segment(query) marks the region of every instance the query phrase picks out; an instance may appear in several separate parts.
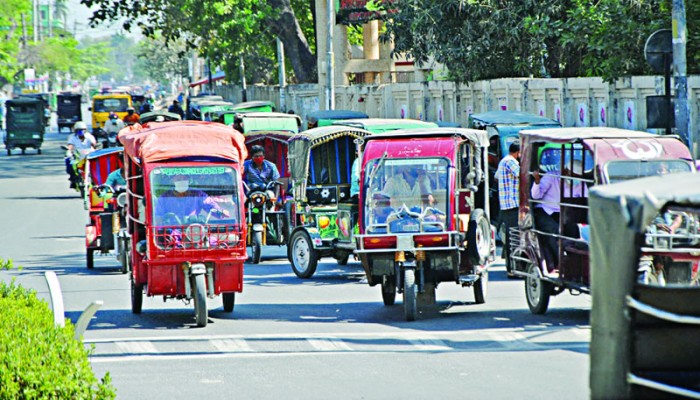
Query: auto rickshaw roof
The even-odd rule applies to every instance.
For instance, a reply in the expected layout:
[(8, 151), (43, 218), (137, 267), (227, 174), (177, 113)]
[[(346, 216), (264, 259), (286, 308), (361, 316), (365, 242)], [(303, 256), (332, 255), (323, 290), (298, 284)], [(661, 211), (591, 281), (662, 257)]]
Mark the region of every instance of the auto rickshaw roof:
[(357, 138), (367, 137), (373, 133), (363, 129), (353, 127), (337, 125), (330, 125), (328, 126), (313, 128), (294, 135), (289, 139), (289, 143), (288, 158), (290, 167), (290, 171), (294, 179), (304, 179), (308, 174), (309, 155), (312, 148), (327, 142), (346, 136)]
[(252, 112), (248, 113), (240, 113), (237, 117), (241, 119), (246, 136), (254, 132), (290, 132), (294, 134), (298, 132), (301, 126), (301, 117), (295, 114), (291, 114), (275, 112)]
[(131, 95), (130, 95), (126, 93), (119, 92), (117, 93), (111, 93), (97, 94), (93, 96), (93, 99), (99, 100), (103, 99), (116, 98), (126, 98), (131, 99)]
[(412, 129), (419, 128), (438, 127), (436, 123), (410, 119), (388, 118), (370, 118), (366, 119), (351, 119), (334, 121), (332, 125), (338, 125), (351, 126), (364, 129), (374, 133), (378, 133), (403, 129)]
[(471, 126), (473, 125), (475, 120), (485, 126), (498, 125), (547, 125), (562, 126), (559, 122), (548, 118), (520, 111), (500, 110), (495, 110), (481, 113), (471, 114), (469, 118)]
[[(156, 122), (156, 119), (160, 116), (164, 117), (167, 120), (173, 121), (177, 120), (181, 120), (181, 115), (162, 110), (155, 110), (157, 111), (147, 112), (140, 115), (140, 120), (142, 125), (146, 123), (152, 122)], [(165, 122), (167, 121), (162, 121)]]
[(521, 130), (520, 135), (523, 139), (532, 142), (571, 143), (588, 139), (613, 139), (636, 138), (649, 138), (658, 137), (658, 135), (645, 132), (607, 127), (573, 127), (569, 128), (555, 128), (541, 129)]
[(112, 155), (110, 154), (120, 153), (124, 151), (124, 147), (112, 147), (108, 148), (105, 148), (97, 150), (94, 151), (88, 154), (86, 158), (90, 160), (96, 159), (106, 155)]
[(249, 101), (247, 102), (243, 102), (235, 104), (234, 105), (234, 110), (239, 110), (251, 108), (263, 107), (268, 106), (273, 107), (276, 105), (272, 102), (268, 101)]
[(385, 139), (409, 139), (420, 138), (443, 137), (452, 137), (456, 136), (474, 143), (479, 147), (488, 147), (489, 144), (486, 131), (466, 128), (438, 128), (406, 129), (374, 134), (365, 138), (365, 142)]
[(320, 120), (336, 120), (359, 119), (366, 119), (370, 117), (364, 112), (349, 110), (317, 110), (307, 114), (307, 121), (313, 124)]
[(241, 162), (246, 159), (248, 154), (244, 142), (244, 137), (236, 131), (220, 123), (197, 121), (174, 121), (160, 123), (153, 126), (147, 126), (136, 125), (123, 129), (119, 133), (119, 139), (124, 145), (125, 152), (137, 163), (159, 161), (169, 159), (188, 157), (216, 157)]
[(43, 103), (43, 100), (39, 98), (29, 97), (17, 97), (19, 98), (14, 98), (6, 101), (7, 106), (8, 105), (34, 105)]

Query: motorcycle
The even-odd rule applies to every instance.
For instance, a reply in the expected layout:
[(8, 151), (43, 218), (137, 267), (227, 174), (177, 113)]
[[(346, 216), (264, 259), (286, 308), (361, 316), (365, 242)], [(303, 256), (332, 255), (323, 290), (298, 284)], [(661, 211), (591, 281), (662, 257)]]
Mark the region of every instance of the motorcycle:
[(246, 205), (247, 210), (248, 232), (247, 245), (252, 247), (252, 262), (255, 264), (260, 263), (262, 246), (268, 243), (280, 244), (283, 243), (287, 235), (283, 231), (284, 226), (288, 223), (285, 217), (285, 211), (279, 210), (276, 204), (277, 195), (275, 193), (275, 186), (281, 186), (281, 183), (277, 181), (270, 181), (265, 186), (259, 185), (248, 186)]

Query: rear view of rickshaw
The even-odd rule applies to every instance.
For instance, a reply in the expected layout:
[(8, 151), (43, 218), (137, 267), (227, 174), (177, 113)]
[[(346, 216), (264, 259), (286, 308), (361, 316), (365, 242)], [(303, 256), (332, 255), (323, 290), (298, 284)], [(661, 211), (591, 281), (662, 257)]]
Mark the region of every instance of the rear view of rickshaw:
[(166, 299), (194, 300), (196, 322), (198, 326), (206, 326), (208, 319), (207, 299), (222, 294), (224, 311), (233, 312), (236, 292), (242, 292), (243, 276), (243, 264), (247, 257), (245, 245), (246, 227), (243, 209), (242, 163), (247, 156), (243, 136), (226, 126), (216, 123), (178, 121), (158, 123), (151, 126), (136, 126), (120, 132), (120, 140), (124, 145), (127, 183), (128, 233), (131, 239), (130, 253), (131, 273), (132, 313), (141, 313), (144, 289), (147, 296), (162, 296)]
[(450, 282), (473, 287), (476, 304), (484, 303), (487, 295), (488, 265), (495, 257), (494, 231), (488, 220), (488, 191), (486, 155), (488, 144), (485, 131), (454, 128), (429, 128), (429, 129), (397, 131), (365, 137), (362, 151), (359, 232), (355, 237), (357, 248), (355, 252), (360, 258), (370, 286), (381, 285), (382, 297), (385, 305), (394, 305), (396, 292), (402, 293), (405, 318), (410, 321), (416, 320), (419, 303), (434, 304), (436, 287), (442, 282)]
[(301, 125), (301, 119), (298, 115), (270, 112), (251, 112), (236, 115), (233, 127), (244, 133), (246, 146), (249, 152), (253, 156), (251, 149), (255, 146), (260, 146), (264, 149), (265, 159), (275, 164), (281, 178), (275, 182), (270, 182), (267, 187), (256, 186), (247, 188), (246, 212), (248, 225), (248, 234), (247, 243), (252, 249), (252, 262), (256, 264), (260, 262), (263, 245), (286, 245), (291, 234), (292, 214), (292, 202), (287, 202), (290, 175), (288, 164), (288, 142), (291, 137), (298, 133)]
[(41, 147), (44, 137), (44, 102), (39, 99), (24, 97), (6, 101), (6, 131), (4, 143), (9, 157), (14, 149), (19, 148), (24, 155), (27, 148), (31, 148), (36, 149), (38, 154), (41, 154)]
[[(598, 187), (592, 190), (590, 197), (592, 303), (591, 317), (590, 374), (591, 399), (625, 398), (642, 399), (700, 398), (700, 349), (697, 338), (700, 334), (700, 292), (697, 265), (700, 260), (700, 174), (686, 173), (660, 177), (652, 177)], [(639, 281), (636, 271), (646, 254), (665, 259), (664, 267), (669, 273), (666, 285), (644, 283)], [(673, 220), (682, 219), (681, 227), (686, 226), (691, 229), (673, 229), (666, 232), (663, 247), (653, 246), (654, 240), (650, 240), (649, 227), (670, 216)]]
[[(511, 236), (511, 269), (515, 275), (525, 277), (525, 295), (530, 312), (543, 315), (548, 309), (550, 298), (567, 290), (573, 293), (590, 293), (588, 203), (588, 191), (591, 187), (649, 176), (691, 171), (694, 167), (688, 148), (675, 136), (660, 136), (642, 132), (612, 128), (556, 128), (550, 129), (521, 131), (520, 207), (519, 216), (519, 228), (513, 228)], [(641, 274), (649, 267), (641, 263), (639, 269)]]
[(127, 255), (125, 251), (128, 241), (125, 229), (126, 223), (124, 206), (117, 203), (118, 195), (123, 193), (125, 188), (107, 187), (106, 183), (110, 174), (123, 166), (123, 147), (97, 150), (87, 155), (85, 167), (85, 201), (89, 219), (85, 229), (86, 257), (86, 265), (88, 269), (94, 268), (94, 253), (107, 254), (114, 250), (120, 265), (122, 273), (126, 273), (128, 269)]
[(352, 165), (357, 156), (355, 140), (365, 137), (371, 133), (359, 128), (343, 126), (325, 126), (304, 131), (289, 139), (289, 162), (293, 191), (292, 207), (290, 211), (293, 229), (288, 242), (288, 256), (293, 270), (298, 277), (305, 279), (313, 276), (317, 268), (318, 261), (323, 257), (334, 257), (340, 265), (346, 265), (355, 248), (353, 237), (357, 220), (358, 206), (356, 199), (351, 198)]

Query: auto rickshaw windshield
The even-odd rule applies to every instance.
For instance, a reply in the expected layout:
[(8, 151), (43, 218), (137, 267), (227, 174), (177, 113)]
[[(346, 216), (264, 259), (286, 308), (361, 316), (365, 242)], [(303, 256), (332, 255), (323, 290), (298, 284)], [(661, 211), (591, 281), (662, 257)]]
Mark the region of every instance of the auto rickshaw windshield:
[(129, 105), (128, 103), (128, 99), (124, 98), (109, 98), (105, 99), (96, 99), (94, 103), (94, 112), (126, 112)]
[(604, 169), (604, 173), (608, 182), (612, 183), (649, 176), (660, 175), (683, 172), (690, 172), (692, 168), (691, 164), (684, 160), (673, 159), (675, 160), (625, 160), (611, 161), (606, 164)]
[[(206, 167), (164, 167), (156, 168), (150, 173), (151, 191), (153, 202), (153, 218), (156, 226), (168, 226), (198, 223), (234, 224), (240, 221), (238, 202), (238, 178), (237, 173), (232, 167), (218, 166), (208, 166)], [(214, 209), (215, 216), (210, 215)]]
[(371, 233), (387, 232), (385, 227), (379, 227), (387, 223), (391, 232), (445, 231), (445, 217), (448, 206), (447, 196), (448, 172), (449, 161), (443, 158), (412, 159), (374, 159), (368, 163), (371, 167), (366, 171), (364, 187), (367, 191), (365, 209), (365, 223)]

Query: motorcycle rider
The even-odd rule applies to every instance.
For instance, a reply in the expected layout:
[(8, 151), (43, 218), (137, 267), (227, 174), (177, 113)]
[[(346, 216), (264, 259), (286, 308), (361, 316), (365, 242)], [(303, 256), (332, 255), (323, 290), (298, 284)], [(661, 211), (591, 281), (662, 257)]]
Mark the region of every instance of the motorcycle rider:
[(108, 120), (106, 121), (103, 129), (106, 133), (108, 138), (112, 137), (116, 138), (119, 131), (125, 127), (125, 125), (123, 121), (119, 119), (118, 115), (114, 112), (110, 112)]
[(77, 188), (77, 183), (80, 178), (76, 170), (84, 164), (86, 156), (95, 149), (97, 143), (95, 137), (87, 131), (87, 127), (84, 121), (79, 121), (74, 124), (73, 133), (68, 139), (66, 147), (67, 153), (65, 160), (67, 173), (69, 174), (70, 188)]
[(123, 120), (126, 125), (129, 126), (133, 125), (140, 122), (140, 118), (139, 114), (135, 113), (135, 111), (134, 107), (128, 107), (127, 110), (127, 114), (124, 118)]

